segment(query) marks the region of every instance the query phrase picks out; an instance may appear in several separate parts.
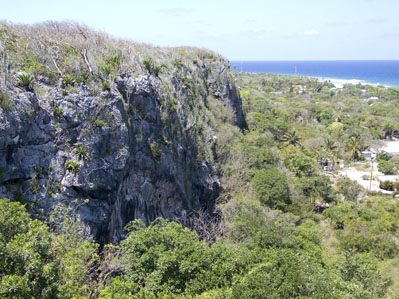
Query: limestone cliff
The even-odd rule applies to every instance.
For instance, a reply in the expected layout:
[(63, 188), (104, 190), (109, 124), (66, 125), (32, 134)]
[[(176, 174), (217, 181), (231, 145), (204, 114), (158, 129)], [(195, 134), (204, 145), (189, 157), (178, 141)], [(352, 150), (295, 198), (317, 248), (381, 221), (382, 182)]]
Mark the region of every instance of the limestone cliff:
[[(28, 86), (22, 82), (18, 60), (7, 69), (3, 67), (0, 104), (0, 196), (28, 203), (33, 213), (47, 213), (55, 203), (66, 203), (78, 206), (81, 217), (91, 228), (95, 238), (101, 242), (115, 242), (123, 236), (123, 226), (131, 220), (139, 218), (148, 223), (157, 217), (172, 218), (191, 213), (201, 208), (212, 209), (219, 189), (217, 154), (214, 149), (217, 141), (211, 107), (218, 107), (231, 114), (230, 120), (235, 126), (244, 127), (244, 122), (240, 97), (230, 79), (228, 62), (220, 57), (203, 50), (188, 50), (197, 53), (187, 61), (187, 52), (181, 49), (168, 49), (161, 62), (167, 62), (160, 71), (152, 69), (157, 61), (147, 60), (147, 68), (130, 63), (122, 70), (116, 71), (104, 78), (104, 71), (93, 63), (94, 55), (86, 61), (82, 54), (81, 69), (87, 66), (93, 69), (92, 80), (71, 80), (62, 69), (59, 74), (38, 72), (32, 73), (32, 86)], [(61, 69), (59, 61), (50, 62), (54, 57), (49, 56), (49, 60), (41, 62), (46, 68)], [(10, 61), (13, 53), (4, 51)], [(21, 33), (14, 28), (16, 40)]]

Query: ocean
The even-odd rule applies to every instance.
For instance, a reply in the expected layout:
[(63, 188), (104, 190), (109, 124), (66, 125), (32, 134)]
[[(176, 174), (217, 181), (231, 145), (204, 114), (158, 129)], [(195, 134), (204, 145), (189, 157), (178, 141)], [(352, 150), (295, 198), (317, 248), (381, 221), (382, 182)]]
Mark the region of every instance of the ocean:
[(233, 70), (254, 73), (270, 73), (296, 75), (315, 77), (327, 80), (331, 80), (334, 84), (339, 85), (347, 82), (356, 84), (360, 83), (376, 85), (382, 85), (395, 87), (399, 87), (399, 60), (358, 60), (354, 61), (231, 61), (230, 63)]

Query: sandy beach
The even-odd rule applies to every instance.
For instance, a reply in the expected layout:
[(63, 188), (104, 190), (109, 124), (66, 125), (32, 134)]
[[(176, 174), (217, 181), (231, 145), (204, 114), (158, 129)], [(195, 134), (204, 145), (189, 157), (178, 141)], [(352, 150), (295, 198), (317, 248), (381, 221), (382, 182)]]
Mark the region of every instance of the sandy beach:
[(337, 88), (344, 88), (342, 87), (346, 84), (351, 84), (355, 85), (359, 84), (363, 85), (380, 86), (389, 87), (391, 86), (384, 85), (377, 83), (369, 83), (361, 80), (355, 79), (338, 79), (330, 78), (318, 77), (314, 77), (321, 82), (325, 82), (327, 81), (332, 83)]

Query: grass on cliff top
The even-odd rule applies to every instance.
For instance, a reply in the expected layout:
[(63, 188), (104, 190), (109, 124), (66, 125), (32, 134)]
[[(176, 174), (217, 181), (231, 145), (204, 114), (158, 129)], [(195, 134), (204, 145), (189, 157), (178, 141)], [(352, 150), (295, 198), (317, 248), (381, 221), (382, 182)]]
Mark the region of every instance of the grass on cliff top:
[[(12, 24), (5, 22), (0, 22), (0, 30), (1, 56), (5, 58), (0, 63), (3, 82), (8, 77), (22, 71), (37, 76), (44, 76), (54, 83), (61, 77), (66, 81), (79, 83), (84, 82), (92, 78), (108, 80), (117, 75), (131, 75), (145, 73), (160, 73), (151, 71), (147, 62), (151, 62), (155, 70), (166, 69), (170, 72), (183, 67), (187, 69), (194, 68), (195, 65), (202, 65), (205, 60), (224, 60), (220, 55), (208, 50), (189, 47), (163, 48), (135, 42), (123, 39), (116, 39), (103, 32), (93, 30), (84, 25), (71, 22), (54, 22), (50, 21), (33, 25)], [(7, 65), (11, 67), (11, 74), (8, 74)]]

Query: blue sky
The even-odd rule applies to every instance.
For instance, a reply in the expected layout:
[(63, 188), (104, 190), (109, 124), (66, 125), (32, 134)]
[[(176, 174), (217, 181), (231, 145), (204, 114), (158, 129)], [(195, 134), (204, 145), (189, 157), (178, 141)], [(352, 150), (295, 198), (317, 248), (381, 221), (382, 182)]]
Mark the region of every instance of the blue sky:
[(399, 0), (275, 0), (271, 1), (263, 0), (194, 0), (190, 1), (174, 0), (114, 0), (110, 1), (96, 0), (70, 0), (66, 1), (48, 0), (0, 0), (0, 19), (18, 23), (33, 23), (48, 20), (73, 20), (84, 23), (94, 28), (106, 31), (111, 35), (162, 46), (194, 46), (207, 48), (216, 51), (231, 60), (310, 60), (399, 59)]

